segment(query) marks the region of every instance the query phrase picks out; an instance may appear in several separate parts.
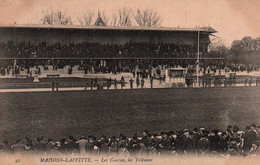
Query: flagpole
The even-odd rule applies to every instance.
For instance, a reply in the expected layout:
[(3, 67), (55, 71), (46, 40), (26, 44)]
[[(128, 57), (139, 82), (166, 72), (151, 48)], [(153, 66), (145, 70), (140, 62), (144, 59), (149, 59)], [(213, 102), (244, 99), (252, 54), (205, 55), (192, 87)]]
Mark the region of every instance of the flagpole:
[(200, 42), (199, 44), (200, 40), (199, 41), (200, 34), (198, 29), (198, 41), (197, 54), (197, 63), (196, 61), (197, 65), (197, 85), (199, 88), (199, 52), (200, 54), (199, 47)]

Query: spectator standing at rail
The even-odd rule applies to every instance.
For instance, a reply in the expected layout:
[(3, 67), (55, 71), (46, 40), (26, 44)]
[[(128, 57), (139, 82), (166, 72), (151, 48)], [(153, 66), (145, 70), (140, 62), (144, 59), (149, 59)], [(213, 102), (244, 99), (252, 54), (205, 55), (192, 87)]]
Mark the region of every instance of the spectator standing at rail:
[(52, 80), (52, 90), (54, 93), (55, 84), (54, 80), (53, 82)]
[(151, 75), (150, 82), (151, 88), (153, 88), (153, 79), (154, 79)]
[(190, 78), (189, 80), (186, 76), (185, 81), (185, 82), (188, 88), (189, 88), (190, 84)]
[(109, 89), (111, 85), (112, 79), (111, 81), (111, 76), (108, 80), (107, 78), (107, 89)]
[(144, 79), (142, 77), (141, 84), (141, 88), (145, 87), (144, 86), (144, 82), (145, 83)]
[(125, 82), (124, 76), (121, 77), (121, 82)]
[(131, 79), (129, 80), (130, 84), (130, 88), (133, 89), (133, 84), (134, 80)]
[(136, 80), (136, 84), (137, 88), (139, 87), (140, 83), (138, 76), (137, 76)]
[(115, 77), (114, 82), (114, 89), (117, 89), (117, 79)]
[(122, 90), (123, 88), (125, 85), (124, 86), (125, 81), (124, 76), (122, 76), (120, 81), (121, 87)]
[(120, 81), (121, 87), (122, 90), (123, 88), (125, 85), (124, 86), (124, 81), (120, 80), (122, 81)]
[(248, 79), (246, 77), (245, 82), (245, 86), (247, 86)]
[(248, 84), (249, 82), (249, 86), (251, 86), (253, 79), (252, 81), (252, 77), (250, 78)]
[(133, 77), (134, 79), (135, 77), (135, 70), (132, 71)]
[(202, 87), (205, 87), (206, 85), (205, 73), (204, 75), (203, 73), (202, 80)]
[(58, 91), (60, 83), (58, 80), (56, 83), (56, 91)]
[(38, 69), (38, 74), (41, 75), (41, 70), (39, 66)]
[(260, 79), (259, 78), (259, 77), (257, 77), (256, 81), (256, 85), (257, 87)]
[(88, 90), (86, 89), (90, 86), (89, 81), (90, 80), (86, 80), (85, 82), (85, 86), (84, 90)]
[(93, 79), (90, 79), (90, 87), (92, 91), (93, 89), (94, 83)]
[(94, 83), (94, 88), (97, 88), (98, 86), (98, 82), (99, 84), (98, 80), (97, 76), (96, 78), (95, 76)]

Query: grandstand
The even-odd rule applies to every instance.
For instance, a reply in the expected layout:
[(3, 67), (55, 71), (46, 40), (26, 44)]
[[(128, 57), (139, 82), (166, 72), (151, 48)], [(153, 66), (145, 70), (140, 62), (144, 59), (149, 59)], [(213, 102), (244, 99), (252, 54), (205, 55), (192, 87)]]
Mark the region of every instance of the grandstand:
[(197, 28), (170, 28), (158, 27), (154, 28), (138, 27), (119, 27), (97, 26), (85, 26), (63, 25), (18, 25), (0, 25), (1, 59), (76, 59), (109, 59), (113, 58), (120, 59), (124, 58), (128, 59), (139, 58), (159, 59), (166, 58), (196, 58), (195, 54), (197, 51), (198, 33), (200, 33), (200, 52), (204, 53), (205, 57), (212, 57), (207, 54), (208, 50), (208, 45), (210, 42), (209, 35), (216, 32), (215, 30), (209, 27)]
[[(63, 77), (69, 75), (73, 75), (73, 77), (82, 77), (82, 75), (89, 75), (95, 73), (115, 73), (130, 72), (128, 73), (147, 72), (150, 76), (159, 77), (165, 75), (165, 68), (179, 67), (186, 68), (190, 74), (196, 74), (196, 61), (200, 60), (200, 67), (205, 69), (201, 73), (208, 69), (216, 73), (217, 69), (224, 69), (224, 63), (222, 54), (210, 54), (207, 47), (210, 43), (210, 36), (217, 31), (210, 27), (183, 28), (177, 27), (130, 27), (106, 26), (99, 16), (94, 26), (61, 25), (21, 25), (17, 24), (9, 25), (0, 25), (0, 60), (1, 76), (11, 75), (17, 77), (33, 77), (38, 69), (39, 78), (52, 76)], [(95, 76), (100, 78), (100, 74)], [(157, 74), (160, 69), (160, 75)], [(111, 77), (109, 74), (106, 78)]]

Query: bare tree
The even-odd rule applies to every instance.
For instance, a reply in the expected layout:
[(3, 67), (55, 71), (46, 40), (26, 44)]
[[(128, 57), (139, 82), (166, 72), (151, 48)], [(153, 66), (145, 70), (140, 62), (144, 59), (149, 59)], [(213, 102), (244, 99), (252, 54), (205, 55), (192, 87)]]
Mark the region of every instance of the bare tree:
[(131, 15), (132, 11), (131, 9), (123, 8), (121, 9), (119, 9), (117, 13), (113, 13), (112, 15), (112, 19), (110, 23), (111, 26), (132, 26)]
[(117, 26), (118, 24), (118, 18), (117, 14), (113, 13), (112, 15), (112, 19), (110, 23), (110, 26)]
[(101, 17), (105, 24), (108, 25), (109, 19), (109, 17), (105, 15), (107, 14), (103, 11), (101, 15)]
[(117, 26), (132, 26), (131, 18), (131, 14), (132, 10), (131, 9), (123, 8), (124, 9), (119, 9), (118, 12), (118, 17), (119, 17), (118, 21)]
[(134, 15), (135, 20), (136, 22), (139, 26), (150, 27), (155, 27), (160, 26), (162, 22), (162, 18), (161, 15), (159, 15), (156, 11), (148, 9), (144, 10), (142, 10), (138, 9)]
[(43, 15), (41, 19), (41, 23), (46, 24), (50, 24), (65, 25), (72, 24), (72, 21), (71, 16), (68, 15), (66, 11), (64, 12), (60, 10), (53, 10), (52, 8), (49, 10), (43, 10)]
[(78, 15), (77, 18), (78, 22), (82, 25), (91, 25), (94, 17), (94, 12), (89, 10), (87, 10), (85, 11), (80, 14), (79, 13), (79, 17)]

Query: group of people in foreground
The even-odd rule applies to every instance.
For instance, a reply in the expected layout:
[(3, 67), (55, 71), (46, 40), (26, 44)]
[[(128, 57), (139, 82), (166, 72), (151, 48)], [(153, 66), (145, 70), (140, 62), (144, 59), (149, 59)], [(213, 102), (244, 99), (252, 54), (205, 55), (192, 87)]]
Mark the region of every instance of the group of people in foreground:
[(119, 156), (141, 156), (145, 157), (160, 156), (172, 156), (170, 157), (179, 156), (218, 156), (222, 157), (231, 156), (256, 156), (260, 154), (259, 145), (260, 140), (259, 133), (259, 127), (254, 124), (246, 127), (245, 131), (240, 131), (238, 127), (229, 125), (225, 131), (221, 132), (216, 129), (209, 131), (204, 128), (194, 128), (192, 131), (187, 129), (176, 131), (162, 132), (158, 134), (151, 133), (145, 129), (140, 137), (135, 132), (131, 138), (130, 138), (122, 134), (120, 134), (118, 138), (115, 136), (107, 137), (103, 135), (99, 138), (92, 135), (75, 138), (72, 136), (68, 136), (68, 138), (61, 138), (60, 140), (48, 138), (46, 142), (44, 137), (38, 137), (36, 141), (26, 136), (24, 140), (18, 138), (14, 144), (10, 144), (7, 140), (3, 140), (3, 142), (0, 146), (1, 153), (23, 154), (40, 155), (68, 155), (72, 156), (77, 155), (96, 155)]

